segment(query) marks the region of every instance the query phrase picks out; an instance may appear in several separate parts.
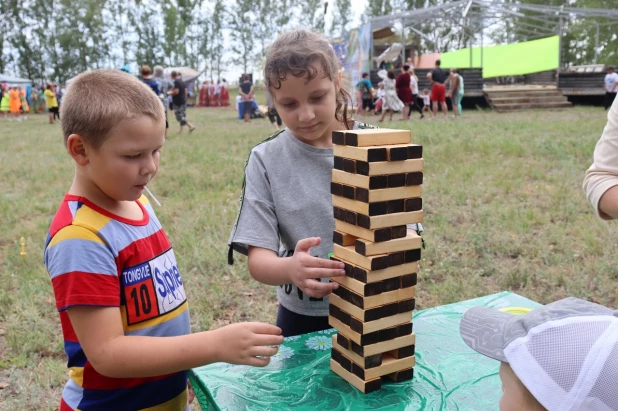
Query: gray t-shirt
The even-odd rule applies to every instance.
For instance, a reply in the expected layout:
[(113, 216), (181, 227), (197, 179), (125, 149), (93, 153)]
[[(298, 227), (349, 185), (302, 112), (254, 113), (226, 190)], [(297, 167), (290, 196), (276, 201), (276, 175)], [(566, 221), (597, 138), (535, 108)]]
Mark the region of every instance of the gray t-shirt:
[[(333, 165), (333, 148), (317, 148), (304, 143), (297, 139), (287, 128), (253, 148), (246, 165), (244, 192), (237, 221), (233, 229), (228, 243), (235, 250), (246, 255), (249, 245), (276, 251), (281, 258), (293, 255), (297, 242), (308, 237), (321, 237), (320, 246), (310, 249), (311, 256), (327, 259), (333, 248), (334, 217), (330, 189)], [(328, 316), (328, 297), (318, 299), (307, 296), (293, 284), (279, 286), (277, 290), (278, 301), (282, 306), (295, 313), (312, 316)], [(353, 129), (374, 127), (356, 122)]]

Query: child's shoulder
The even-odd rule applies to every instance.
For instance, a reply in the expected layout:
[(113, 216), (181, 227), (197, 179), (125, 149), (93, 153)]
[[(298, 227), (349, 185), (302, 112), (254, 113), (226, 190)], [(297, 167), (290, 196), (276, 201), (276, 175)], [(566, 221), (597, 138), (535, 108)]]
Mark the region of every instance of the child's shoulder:
[(267, 138), (263, 140), (254, 146), (251, 151), (251, 154), (256, 154), (260, 155), (267, 154), (272, 154), (274, 149), (275, 150), (285, 145), (285, 134), (290, 132), (285, 128), (273, 134)]

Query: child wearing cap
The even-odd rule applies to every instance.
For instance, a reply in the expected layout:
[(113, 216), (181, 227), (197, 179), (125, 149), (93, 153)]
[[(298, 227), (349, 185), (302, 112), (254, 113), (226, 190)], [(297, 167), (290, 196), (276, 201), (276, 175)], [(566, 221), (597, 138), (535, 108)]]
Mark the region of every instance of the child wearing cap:
[(558, 411), (603, 411), (618, 410), (618, 398), (615, 394), (618, 377), (618, 312), (599, 305), (575, 298), (568, 298), (538, 308), (523, 315), (516, 316), (499, 311), (481, 307), (472, 308), (465, 313), (460, 324), (460, 333), (466, 344), (479, 353), (502, 362), (499, 374), (503, 384), (503, 395), (500, 402), (500, 411), (535, 411), (539, 410)]

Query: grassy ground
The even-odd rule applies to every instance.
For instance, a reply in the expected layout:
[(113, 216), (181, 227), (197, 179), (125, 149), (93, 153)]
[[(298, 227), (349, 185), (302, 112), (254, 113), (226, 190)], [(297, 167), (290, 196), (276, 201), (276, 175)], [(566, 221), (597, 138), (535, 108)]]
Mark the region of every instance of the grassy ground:
[[(428, 121), (392, 122), (392, 128), (412, 128), (415, 142), (424, 144), (426, 166), (424, 190), (426, 243), (417, 295), (419, 309), (454, 302), (508, 289), (543, 303), (572, 295), (615, 306), (617, 297), (616, 224), (601, 222), (595, 217), (580, 188), (585, 170), (590, 164), (593, 149), (607, 118), (599, 108), (577, 108), (565, 111), (500, 114), (488, 111), (468, 112), (461, 121)], [(0, 122), (0, 365), (0, 410), (26, 409), (54, 410), (67, 377), (59, 325), (48, 277), (41, 260), (48, 224), (71, 181), (73, 166), (64, 151), (58, 125), (48, 125), (42, 116), (35, 116), (24, 122)], [(273, 131), (265, 120), (245, 124), (236, 120), (234, 110), (190, 109), (187, 116), (200, 128), (191, 135), (176, 136), (175, 122), (163, 153), (160, 174), (150, 187), (164, 206), (156, 210), (174, 246), (190, 298), (193, 331), (215, 328), (234, 321), (257, 320), (274, 322), (276, 309), (275, 290), (252, 280), (241, 257), (233, 267), (226, 264), (227, 238), (236, 215), (244, 163), (250, 148)], [(26, 258), (20, 256), (19, 238), (26, 237)]]

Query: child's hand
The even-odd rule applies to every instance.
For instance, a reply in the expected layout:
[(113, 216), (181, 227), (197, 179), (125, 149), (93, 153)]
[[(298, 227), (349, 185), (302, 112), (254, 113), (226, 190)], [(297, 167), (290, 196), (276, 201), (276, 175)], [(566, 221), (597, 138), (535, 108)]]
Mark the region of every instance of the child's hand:
[(312, 297), (319, 298), (323, 297), (329, 294), (339, 286), (336, 282), (324, 283), (319, 281), (320, 278), (327, 278), (341, 276), (345, 276), (344, 263), (311, 256), (309, 252), (310, 248), (317, 246), (321, 243), (321, 238), (307, 238), (299, 241), (296, 246), (294, 254), (291, 258), (292, 269), (290, 274), (294, 284), (306, 294)]
[(283, 341), (280, 328), (266, 323), (250, 322), (245, 323), (237, 323), (226, 326), (213, 331), (216, 335), (217, 341), (218, 361), (234, 364), (241, 364), (262, 367), (267, 365), (270, 361), (270, 357), (274, 355), (278, 352), (278, 347), (271, 347), (274, 345), (280, 345)]

